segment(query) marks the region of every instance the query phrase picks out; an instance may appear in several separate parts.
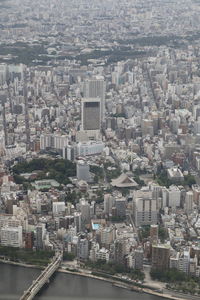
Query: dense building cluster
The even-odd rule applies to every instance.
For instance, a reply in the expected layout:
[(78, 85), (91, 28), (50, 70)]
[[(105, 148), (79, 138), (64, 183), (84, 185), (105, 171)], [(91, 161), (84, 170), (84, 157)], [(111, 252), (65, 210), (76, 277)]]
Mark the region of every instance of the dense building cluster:
[(0, 3), (0, 236), (0, 245), (37, 250), (54, 250), (57, 246), (66, 253), (71, 253), (81, 263), (102, 261), (124, 266), (128, 270), (132, 269), (141, 270), (150, 263), (153, 270), (163, 270), (176, 269), (188, 275), (200, 277), (200, 73), (199, 69), (200, 34), (200, 2), (191, 0), (168, 1), (154, 0), (117, 1), (77, 0), (36, 1), (24, 0), (6, 0)]

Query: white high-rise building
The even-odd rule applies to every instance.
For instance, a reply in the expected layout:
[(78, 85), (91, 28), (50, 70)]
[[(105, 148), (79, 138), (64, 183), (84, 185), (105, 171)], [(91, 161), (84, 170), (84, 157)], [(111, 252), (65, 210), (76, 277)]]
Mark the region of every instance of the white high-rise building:
[(46, 134), (42, 134), (40, 137), (40, 148), (41, 150), (45, 150), (49, 148), (54, 149), (61, 150), (66, 147), (67, 147), (68, 143), (68, 137), (65, 135)]
[(186, 213), (191, 213), (193, 209), (193, 192), (191, 191), (189, 191), (186, 193), (185, 202), (184, 208)]
[(200, 105), (198, 104), (199, 105), (194, 105), (193, 110), (193, 115), (195, 120), (198, 120), (198, 117), (200, 117)]
[(160, 196), (161, 198), (162, 192), (162, 187), (158, 185), (152, 184), (150, 187), (152, 191), (152, 194), (153, 198), (158, 199)]
[(101, 248), (96, 254), (96, 259), (99, 260), (103, 260), (107, 262), (109, 261), (110, 255), (109, 250), (104, 248)]
[(85, 238), (79, 238), (77, 248), (77, 255), (79, 259), (88, 259), (89, 253), (89, 244), (87, 239)]
[(157, 208), (157, 202), (155, 198), (152, 198), (152, 192), (148, 190), (139, 190), (134, 192), (133, 199), (133, 214), (135, 225), (138, 226), (146, 225), (157, 224), (157, 217), (158, 213)]
[(22, 226), (14, 227), (7, 227), (9, 226), (2, 228), (0, 233), (1, 241), (1, 245), (4, 246), (18, 247), (19, 248), (23, 246), (22, 233)]
[[(200, 120), (196, 121), (194, 123), (194, 133), (196, 134), (200, 134)], [(199, 120), (199, 117), (198, 118)]]
[(169, 192), (167, 188), (165, 187), (163, 187), (162, 190), (162, 206), (161, 204), (162, 208), (168, 207), (169, 197)]
[(100, 98), (101, 100), (101, 121), (103, 121), (105, 116), (105, 100), (106, 84), (103, 76), (96, 76), (95, 78), (87, 79), (84, 83), (84, 88), (83, 93), (85, 98)]
[(103, 151), (105, 146), (103, 142), (99, 141), (89, 141), (87, 142), (79, 142), (77, 145), (77, 155), (82, 157), (85, 156), (101, 154)]
[(82, 228), (82, 223), (81, 219), (82, 221), (82, 216), (80, 212), (74, 212), (74, 223), (77, 229), (77, 232), (80, 232)]
[(189, 251), (183, 251), (183, 254), (182, 252), (179, 258), (179, 269), (180, 271), (185, 273), (188, 274), (189, 270), (190, 255)]
[(94, 242), (92, 242), (91, 249), (89, 253), (89, 260), (93, 261), (93, 262), (97, 261), (97, 254), (99, 250), (99, 248), (100, 248), (98, 243)]
[(110, 246), (110, 244), (114, 241), (116, 234), (116, 232), (114, 226), (109, 226), (111, 227), (107, 227), (100, 229), (101, 243), (105, 248), (106, 246), (106, 248)]
[(53, 213), (54, 215), (58, 215), (64, 213), (66, 208), (65, 206), (65, 202), (53, 202)]
[(53, 136), (54, 142), (54, 149), (59, 149), (57, 150), (61, 149), (60, 150), (64, 148), (68, 145), (68, 136), (66, 135), (55, 135)]
[(170, 186), (168, 190), (169, 196), (169, 201), (168, 206), (174, 209), (177, 207), (180, 207), (181, 196), (181, 192), (179, 188), (177, 186), (173, 185), (171, 186)]
[(43, 150), (47, 149), (48, 148), (53, 148), (53, 141), (52, 134), (42, 134), (40, 137), (40, 149)]

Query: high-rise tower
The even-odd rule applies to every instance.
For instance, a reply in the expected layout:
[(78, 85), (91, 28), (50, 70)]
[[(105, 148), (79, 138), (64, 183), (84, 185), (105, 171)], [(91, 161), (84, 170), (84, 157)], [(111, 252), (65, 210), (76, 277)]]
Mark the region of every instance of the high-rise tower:
[(87, 79), (84, 83), (84, 88), (83, 93), (85, 98), (100, 98), (101, 110), (101, 122), (104, 120), (105, 116), (105, 100), (106, 84), (103, 76), (96, 76), (96, 77), (89, 79)]
[(101, 126), (101, 102), (100, 98), (85, 98), (83, 99), (82, 100), (82, 130), (100, 130)]

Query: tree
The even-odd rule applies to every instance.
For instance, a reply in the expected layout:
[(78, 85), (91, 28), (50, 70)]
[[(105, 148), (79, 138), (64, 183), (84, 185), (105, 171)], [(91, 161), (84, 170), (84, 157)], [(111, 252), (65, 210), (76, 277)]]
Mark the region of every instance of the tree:
[(166, 240), (165, 239), (169, 238), (168, 237), (167, 230), (163, 227), (159, 226), (158, 231), (158, 235), (162, 243)]
[(63, 255), (63, 260), (69, 261), (73, 261), (75, 259), (75, 255), (72, 253), (64, 252)]
[(178, 271), (180, 270), (174, 269), (165, 270), (157, 269), (151, 269), (150, 276), (151, 274), (152, 279), (155, 279), (166, 282), (176, 282), (187, 281), (188, 279), (187, 275), (185, 273)]
[(62, 159), (55, 159), (37, 158), (39, 159), (34, 159), (29, 162), (23, 162), (19, 163), (12, 168), (14, 175), (15, 182), (19, 184), (25, 182), (29, 181), (19, 175), (26, 172), (30, 173), (34, 171), (39, 171), (41, 172), (37, 172), (37, 179), (54, 179), (60, 183), (61, 184), (66, 184), (70, 183), (69, 177), (77, 175), (76, 174), (76, 168), (75, 164), (70, 161)]
[(150, 235), (150, 225), (145, 225), (147, 226), (142, 226), (139, 232), (140, 234), (141, 239), (148, 238)]

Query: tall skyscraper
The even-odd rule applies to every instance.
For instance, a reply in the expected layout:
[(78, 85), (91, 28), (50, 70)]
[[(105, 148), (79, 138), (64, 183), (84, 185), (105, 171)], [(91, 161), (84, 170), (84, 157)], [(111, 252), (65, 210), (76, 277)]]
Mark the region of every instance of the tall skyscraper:
[(117, 216), (122, 218), (126, 216), (126, 199), (122, 197), (123, 198), (117, 198), (115, 202), (116, 212)]
[(82, 220), (83, 229), (85, 226), (85, 225), (90, 223), (90, 204), (85, 199), (81, 199), (80, 202), (80, 208)]
[(100, 98), (84, 98), (82, 101), (82, 130), (100, 130), (101, 126), (101, 109)]
[(116, 231), (114, 226), (108, 226), (110, 227), (101, 228), (100, 231), (101, 246), (102, 246), (108, 249), (108, 247), (109, 249), (112, 242), (113, 244), (116, 235)]
[(191, 213), (193, 210), (193, 192), (191, 191), (189, 191), (186, 193), (185, 202), (184, 208), (186, 213)]
[(2, 106), (2, 110), (3, 124), (4, 134), (5, 146), (9, 145), (8, 144), (8, 135), (7, 128), (6, 113), (5, 104), (7, 99), (6, 94), (1, 92), (0, 95), (0, 103)]
[(110, 194), (105, 194), (104, 197), (104, 213), (110, 215), (112, 213), (112, 209), (115, 205), (115, 198)]
[(85, 236), (80, 236), (78, 241), (77, 250), (77, 255), (79, 259), (86, 260), (88, 258), (89, 252), (89, 244), (87, 238), (83, 237)]
[(40, 224), (42, 225), (38, 225), (36, 226), (35, 239), (35, 245), (37, 250), (39, 250), (43, 249), (43, 244), (44, 228), (44, 224)]
[(82, 227), (81, 225), (82, 225), (81, 217), (82, 219), (82, 217), (80, 212), (74, 212), (74, 225), (76, 226), (77, 232), (80, 232)]
[(84, 83), (84, 88), (83, 93), (85, 98), (100, 98), (101, 102), (101, 121), (105, 120), (104, 119), (105, 113), (105, 100), (106, 84), (103, 76), (96, 76), (95, 78), (87, 79)]

